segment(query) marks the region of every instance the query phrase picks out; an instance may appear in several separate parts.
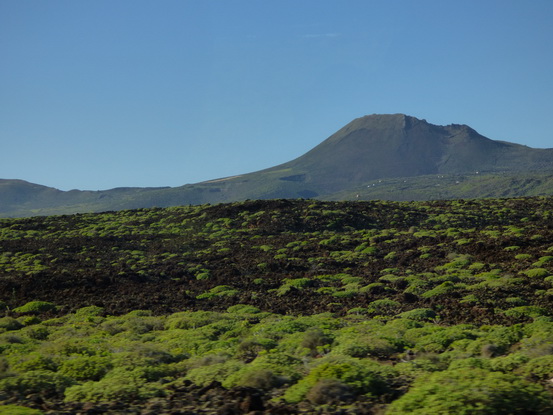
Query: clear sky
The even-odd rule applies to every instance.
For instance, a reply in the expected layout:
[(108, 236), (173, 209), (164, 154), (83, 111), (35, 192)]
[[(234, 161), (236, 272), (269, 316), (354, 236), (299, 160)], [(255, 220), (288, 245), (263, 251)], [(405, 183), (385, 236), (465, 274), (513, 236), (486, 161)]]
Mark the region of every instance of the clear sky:
[(405, 113), (435, 124), (467, 124), (489, 138), (544, 148), (553, 148), (553, 1), (549, 0), (193, 0), (0, 0), (0, 178), (25, 180), (65, 190), (74, 189), (98, 190), (126, 186), (175, 186), (259, 170), (291, 160), (311, 149), (354, 118), (373, 113)]

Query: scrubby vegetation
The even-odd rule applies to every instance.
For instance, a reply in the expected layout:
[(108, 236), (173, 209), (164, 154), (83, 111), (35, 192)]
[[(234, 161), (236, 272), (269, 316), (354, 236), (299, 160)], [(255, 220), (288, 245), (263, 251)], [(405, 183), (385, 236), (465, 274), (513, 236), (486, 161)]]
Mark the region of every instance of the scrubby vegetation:
[(244, 413), (263, 410), (269, 413), (444, 414), (547, 414), (553, 412), (550, 389), (553, 372), (553, 201), (549, 197), (437, 202), (330, 202), (277, 200), (53, 217), (0, 220), (0, 402), (23, 413)]

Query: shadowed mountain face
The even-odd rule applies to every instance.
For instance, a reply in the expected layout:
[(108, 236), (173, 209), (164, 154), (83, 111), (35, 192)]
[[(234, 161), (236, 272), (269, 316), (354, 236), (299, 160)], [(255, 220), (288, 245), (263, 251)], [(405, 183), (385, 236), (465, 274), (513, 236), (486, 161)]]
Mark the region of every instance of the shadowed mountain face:
[[(395, 200), (474, 197), (516, 196), (553, 194), (553, 149), (534, 149), (521, 145), (488, 139), (466, 125), (437, 126), (403, 114), (371, 115), (355, 119), (317, 146), (297, 159), (262, 171), (173, 188), (126, 188), (95, 192), (83, 191), (64, 192), (20, 181), (0, 181), (0, 216), (24, 216), (126, 209), (145, 207), (226, 202), (251, 199), (290, 198), (348, 199), (360, 194), (364, 199), (383, 198)], [(386, 193), (367, 193), (366, 187), (375, 179), (415, 178), (410, 185), (402, 186), (401, 193), (391, 186)], [(429, 186), (436, 177), (455, 177), (454, 183), (460, 183), (458, 175), (466, 175), (462, 179), (464, 185), (437, 193)]]

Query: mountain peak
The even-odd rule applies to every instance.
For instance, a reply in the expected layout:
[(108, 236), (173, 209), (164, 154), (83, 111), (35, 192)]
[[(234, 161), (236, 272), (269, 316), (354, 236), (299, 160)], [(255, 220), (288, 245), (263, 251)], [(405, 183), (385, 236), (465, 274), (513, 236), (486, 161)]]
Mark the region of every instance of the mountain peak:
[(372, 114), (355, 119), (307, 153), (291, 162), (278, 166), (301, 172), (305, 182), (325, 191), (337, 191), (342, 188), (376, 179), (400, 177), (409, 177), (436, 174), (465, 174), (477, 171), (484, 172), (499, 172), (517, 170), (528, 170), (540, 158), (540, 164), (553, 165), (550, 154), (540, 153), (531, 154), (521, 146), (513, 144), (509, 146), (485, 137), (466, 125), (456, 124), (445, 126), (430, 124), (426, 120), (400, 113), (395, 114)]
[(369, 128), (372, 129), (408, 129), (420, 124), (428, 124), (425, 119), (419, 119), (415, 117), (400, 113), (394, 114), (376, 114), (366, 115), (355, 119), (346, 125), (342, 130), (351, 131), (357, 129)]

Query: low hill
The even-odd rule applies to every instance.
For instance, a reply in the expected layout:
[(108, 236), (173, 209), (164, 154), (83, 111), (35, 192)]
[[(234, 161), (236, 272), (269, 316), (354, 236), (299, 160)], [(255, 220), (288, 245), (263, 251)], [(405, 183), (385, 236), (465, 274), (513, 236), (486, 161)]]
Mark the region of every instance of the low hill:
[[(292, 161), (261, 171), (172, 188), (124, 188), (93, 192), (76, 190), (65, 192), (17, 180), (0, 180), (0, 216), (9, 217), (104, 211), (148, 207), (162, 207), (193, 204), (229, 202), (251, 199), (296, 198), (314, 198), (324, 200), (370, 199), (381, 198), (389, 200), (416, 200), (548, 195), (553, 195), (553, 149), (535, 149), (516, 144), (488, 139), (466, 125), (437, 126), (403, 114), (371, 115), (354, 120), (307, 153)], [(386, 184), (374, 189), (376, 182)]]

